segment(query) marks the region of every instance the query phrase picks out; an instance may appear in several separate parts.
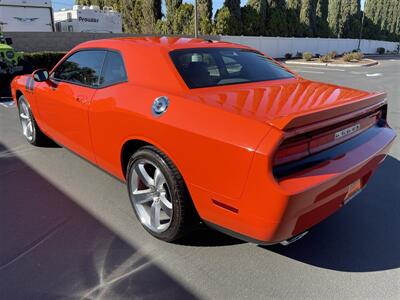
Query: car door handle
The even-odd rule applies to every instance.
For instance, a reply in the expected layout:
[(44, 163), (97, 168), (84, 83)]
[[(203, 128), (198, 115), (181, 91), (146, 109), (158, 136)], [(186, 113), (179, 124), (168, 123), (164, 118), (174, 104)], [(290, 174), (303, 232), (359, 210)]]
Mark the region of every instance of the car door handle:
[(84, 104), (88, 102), (89, 102), (89, 98), (87, 96), (79, 95), (81, 96), (76, 96), (75, 100), (80, 103)]

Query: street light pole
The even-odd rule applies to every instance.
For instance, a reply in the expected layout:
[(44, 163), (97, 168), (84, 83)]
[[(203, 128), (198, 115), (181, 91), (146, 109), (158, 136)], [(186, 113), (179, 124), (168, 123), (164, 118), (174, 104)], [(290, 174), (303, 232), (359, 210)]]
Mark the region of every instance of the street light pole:
[(195, 30), (194, 34), (195, 38), (198, 38), (198, 21), (197, 6), (197, 0), (195, 0), (194, 9), (194, 18), (195, 26), (194, 30)]
[(363, 10), (361, 26), (360, 33), (359, 37), (358, 46), (357, 50), (360, 51), (361, 42), (362, 38), (364, 24), (364, 20), (365, 14), (364, 10)]

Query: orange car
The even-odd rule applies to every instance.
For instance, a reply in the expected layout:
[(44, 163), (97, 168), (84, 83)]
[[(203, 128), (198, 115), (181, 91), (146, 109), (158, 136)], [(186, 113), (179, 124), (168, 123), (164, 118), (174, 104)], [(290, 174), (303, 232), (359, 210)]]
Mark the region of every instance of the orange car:
[(173, 241), (202, 220), (207, 224), (229, 234), (261, 244), (289, 243), (301, 237), (308, 229), (333, 213), (355, 196), (366, 184), (380, 163), (385, 159), (396, 133), (386, 123), (387, 106), (386, 93), (373, 93), (306, 80), (256, 50), (241, 45), (198, 39), (154, 37), (150, 38), (125, 38), (90, 41), (75, 47), (51, 71), (37, 70), (31, 75), (17, 77), (12, 84), (13, 97), (17, 103), (24, 136), (33, 145), (43, 144), (50, 138), (127, 183), (130, 198), (136, 215), (147, 231), (161, 240)]

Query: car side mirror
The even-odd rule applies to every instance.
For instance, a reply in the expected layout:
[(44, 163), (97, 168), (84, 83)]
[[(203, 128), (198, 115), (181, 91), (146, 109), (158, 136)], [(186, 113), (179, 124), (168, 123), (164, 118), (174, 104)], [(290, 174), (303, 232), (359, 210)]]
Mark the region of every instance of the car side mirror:
[(12, 38), (5, 38), (5, 41), (7, 45), (12, 45), (13, 43)]
[(39, 69), (33, 72), (33, 77), (35, 81), (39, 82), (43, 82), (48, 80), (49, 78), (49, 74), (48, 70), (44, 69)]

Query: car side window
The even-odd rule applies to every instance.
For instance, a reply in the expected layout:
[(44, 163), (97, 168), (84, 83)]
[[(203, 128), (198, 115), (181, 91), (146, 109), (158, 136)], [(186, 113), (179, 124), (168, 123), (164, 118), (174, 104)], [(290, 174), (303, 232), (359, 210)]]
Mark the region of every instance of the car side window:
[(108, 51), (107, 54), (102, 72), (100, 79), (100, 86), (104, 87), (118, 83), (125, 82), (127, 81), (127, 76), (125, 68), (123, 59), (120, 53), (112, 51)]
[(55, 71), (52, 77), (56, 80), (66, 81), (67, 82), (79, 84), (91, 87), (98, 87), (99, 83), (99, 79), (102, 68), (106, 54), (106, 51), (98, 50), (83, 50), (73, 54), (64, 61)]

